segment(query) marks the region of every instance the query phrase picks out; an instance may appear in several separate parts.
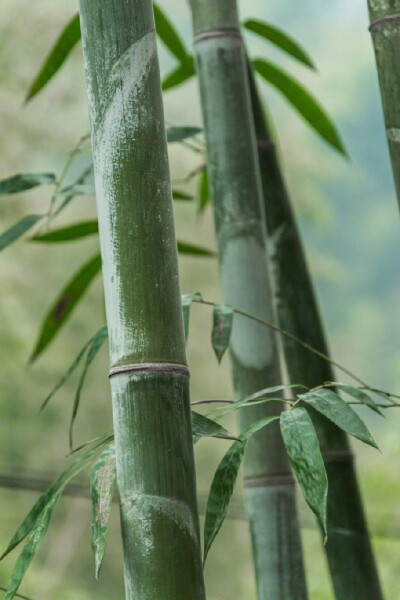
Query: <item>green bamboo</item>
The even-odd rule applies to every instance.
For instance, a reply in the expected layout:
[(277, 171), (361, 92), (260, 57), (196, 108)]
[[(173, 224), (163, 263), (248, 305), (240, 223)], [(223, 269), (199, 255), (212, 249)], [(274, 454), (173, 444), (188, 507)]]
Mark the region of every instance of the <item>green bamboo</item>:
[(203, 600), (205, 596), (201, 563), (189, 397), (189, 381), (186, 361), (170, 183), (152, 5), (150, 0), (80, 0), (81, 22), (91, 123), (103, 272), (110, 346), (111, 382), (124, 558), (126, 599), (145, 600)]
[[(283, 328), (322, 352), (328, 354), (324, 333), (298, 229), (280, 167), (275, 147), (270, 135), (251, 67), (249, 73), (252, 102), (257, 140), (268, 233), (270, 258), (272, 268), (279, 325)], [(364, 513), (348, 438), (344, 432), (315, 413), (314, 422), (316, 426), (329, 481), (328, 508), (328, 539), (326, 551), (337, 600), (382, 600), (382, 595)], [(284, 337), (282, 341), (290, 381), (313, 387), (334, 379), (331, 366), (318, 356), (305, 350), (289, 338)]]
[[(191, 0), (194, 29), (194, 42), (205, 127), (210, 182), (219, 252), (221, 282), (224, 302), (266, 319), (272, 320), (271, 294), (266, 250), (264, 217), (262, 211), (261, 187), (243, 44), (240, 34), (235, 0)], [(250, 442), (244, 464), (244, 473), (246, 508), (250, 523), (259, 600), (306, 600), (307, 594), (296, 506), (294, 482), (277, 422), (266, 430), (259, 432)], [(282, 381), (276, 335), (243, 317), (235, 315), (230, 348), (233, 380), (236, 398), (242, 398), (256, 391)], [(281, 409), (278, 404), (264, 405), (243, 409), (240, 415), (240, 425), (242, 429), (259, 418), (278, 413)]]
[(368, 0), (368, 6), (370, 18), (370, 29), (375, 52), (386, 130), (391, 159), (394, 178), (398, 201), (400, 206), (400, 76), (399, 72), (400, 52), (400, 0)]

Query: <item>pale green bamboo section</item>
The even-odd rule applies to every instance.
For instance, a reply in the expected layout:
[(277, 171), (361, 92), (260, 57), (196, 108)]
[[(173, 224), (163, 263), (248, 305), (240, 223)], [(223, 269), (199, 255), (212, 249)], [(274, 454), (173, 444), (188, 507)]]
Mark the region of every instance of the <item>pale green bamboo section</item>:
[[(328, 354), (324, 333), (298, 229), (280, 167), (275, 147), (268, 130), (264, 113), (257, 90), (253, 73), (250, 66), (250, 84), (269, 238), (269, 247), (279, 324), (283, 328), (322, 352)], [(382, 596), (356, 476), (352, 454), (346, 434), (315, 413), (314, 419), (328, 476), (329, 487), (328, 502), (328, 540), (326, 551), (337, 600), (381, 600)], [(285, 336), (282, 340), (290, 381), (313, 387), (334, 379), (331, 367), (326, 361), (306, 350)]]
[[(219, 252), (221, 282), (224, 302), (230, 305), (269, 320), (273, 320), (265, 237), (265, 227), (261, 201), (261, 190), (254, 127), (252, 120), (244, 50), (239, 28), (235, 1), (191, 0), (194, 28), (194, 43), (206, 134), (209, 174)], [(307, 600), (307, 594), (296, 506), (294, 482), (277, 422), (259, 433), (250, 442), (245, 459), (244, 470), (246, 507), (251, 529), (258, 594), (260, 600)], [(273, 333), (248, 319), (235, 315), (230, 348), (233, 380), (236, 397), (242, 398), (256, 391), (282, 382), (276, 338)], [(241, 410), (240, 423), (242, 428), (263, 416), (280, 413), (281, 404), (255, 406)]]
[(91, 122), (103, 271), (112, 373), (111, 380), (124, 557), (126, 596), (127, 600), (201, 600), (205, 598), (201, 562), (189, 398), (189, 383), (186, 362), (168, 162), (152, 6), (150, 0), (80, 0), (81, 21)]
[(375, 53), (381, 93), (384, 117), (386, 126), (386, 134), (388, 142), (398, 201), (400, 206), (400, 73), (399, 69), (400, 59), (400, 0), (368, 0), (368, 5), (371, 23), (370, 27)]

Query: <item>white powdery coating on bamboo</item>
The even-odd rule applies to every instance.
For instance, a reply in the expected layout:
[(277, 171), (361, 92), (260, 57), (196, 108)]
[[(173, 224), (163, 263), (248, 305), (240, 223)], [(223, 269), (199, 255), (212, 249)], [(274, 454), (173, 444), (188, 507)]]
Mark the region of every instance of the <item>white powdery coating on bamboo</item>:
[[(271, 303), (271, 295), (267, 273), (266, 253), (264, 247), (253, 238), (234, 238), (228, 242), (223, 254), (221, 268), (222, 287), (225, 299), (230, 305), (258, 317), (271, 321), (272, 317), (268, 309)], [(239, 315), (235, 315), (230, 344), (233, 353), (243, 366), (260, 370), (271, 366), (271, 361), (275, 360), (276, 345), (273, 334), (259, 323)], [(248, 290), (256, 286), (258, 291), (256, 297), (249, 302)]]
[[(119, 247), (114, 226), (116, 217), (116, 199), (115, 191), (118, 186), (118, 174), (121, 162), (132, 153), (139, 131), (146, 126), (146, 120), (149, 116), (141, 100), (149, 73), (156, 60), (156, 46), (155, 33), (151, 31), (126, 50), (114, 65), (110, 74), (110, 84), (111, 96), (98, 130), (95, 140), (95, 169), (96, 191), (102, 244), (103, 268), (106, 278), (112, 281), (112, 286), (105, 286), (108, 296), (106, 304), (110, 329), (110, 341), (118, 340), (118, 345), (127, 355), (135, 347), (144, 343), (144, 340), (133, 339), (128, 325), (124, 320), (121, 309), (122, 305), (121, 280), (116, 259)], [(120, 358), (112, 355), (115, 349), (110, 346), (112, 364)]]

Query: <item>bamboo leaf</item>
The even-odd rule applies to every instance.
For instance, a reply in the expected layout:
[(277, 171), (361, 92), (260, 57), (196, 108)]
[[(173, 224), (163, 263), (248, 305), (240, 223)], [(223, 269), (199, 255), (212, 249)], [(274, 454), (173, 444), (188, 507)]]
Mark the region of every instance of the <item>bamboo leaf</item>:
[(301, 47), (299, 43), (280, 29), (266, 22), (252, 19), (254, 20), (248, 20), (244, 23), (244, 27), (248, 30), (260, 36), (269, 41), (291, 56), (312, 69), (315, 70), (315, 65), (306, 51)]
[(166, 132), (167, 134), (167, 139), (168, 143), (181, 142), (187, 139), (192, 138), (202, 132), (202, 129), (198, 127), (191, 127), (187, 126), (185, 127), (168, 127)]
[(181, 64), (176, 67), (165, 76), (162, 81), (162, 88), (164, 92), (175, 87), (185, 82), (189, 79), (194, 76), (195, 72), (194, 60), (192, 56), (189, 55), (186, 62)]
[(210, 200), (208, 170), (209, 169), (204, 169), (202, 172), (199, 180), (198, 195), (199, 200), (198, 201), (199, 204), (198, 209), (200, 214), (203, 213), (210, 201)]
[(225, 352), (229, 346), (233, 323), (234, 313), (231, 307), (224, 305), (215, 305), (213, 312), (213, 327), (211, 337), (212, 346), (216, 355), (218, 362), (220, 363)]
[(305, 409), (301, 408), (296, 408), (292, 410), (282, 412), (280, 418), (281, 433), (295, 474), (305, 499), (311, 509), (316, 515), (326, 536), (327, 530), (326, 518), (328, 485), (327, 477), (315, 430), (311, 420)]
[(367, 406), (373, 410), (380, 415), (384, 417), (383, 413), (377, 405), (375, 401), (365, 392), (348, 384), (337, 382), (327, 382), (323, 385), (327, 386), (331, 386), (335, 388), (343, 391), (352, 397), (356, 399), (361, 403)]
[(243, 432), (240, 436), (240, 440), (233, 443), (221, 461), (214, 476), (207, 502), (205, 525), (204, 526), (204, 562), (213, 542), (225, 519), (229, 504), (243, 458), (247, 443), (251, 436), (262, 428), (279, 418), (280, 417), (268, 417), (254, 423)]
[[(69, 204), (76, 196), (82, 194), (82, 187), (86, 187), (86, 182), (89, 177), (93, 175), (93, 164), (89, 164), (79, 176), (73, 184), (62, 190), (62, 191), (65, 196), (63, 200), (55, 212), (53, 216), (59, 215)], [(92, 189), (92, 186), (88, 186)]]
[(66, 227), (54, 230), (34, 236), (30, 241), (48, 243), (55, 243), (71, 241), (79, 239), (98, 233), (98, 221), (85, 221), (87, 222), (82, 222)]
[(184, 242), (177, 240), (177, 249), (180, 254), (196, 256), (210, 257), (214, 257), (217, 255), (214, 251), (195, 245)]
[(97, 332), (93, 338), (91, 339), (84, 367), (80, 378), (78, 384), (74, 400), (69, 432), (69, 441), (71, 450), (73, 445), (72, 438), (73, 427), (79, 406), (81, 393), (89, 368), (108, 336), (108, 331), (106, 326)]
[(189, 330), (189, 323), (190, 311), (191, 305), (194, 300), (201, 300), (202, 298), (201, 293), (194, 293), (190, 294), (182, 295), (181, 302), (182, 300), (182, 306), (183, 316), (185, 335), (185, 339), (187, 342)]
[(31, 85), (27, 94), (25, 101), (26, 102), (33, 98), (52, 78), (58, 71), (81, 37), (79, 14), (76, 14), (64, 28), (51, 51)]
[(37, 173), (35, 174), (18, 174), (6, 179), (0, 181), (0, 195), (7, 195), (22, 192), (41, 185), (50, 185), (55, 183), (56, 179), (55, 175), (51, 173)]
[(178, 33), (171, 22), (166, 15), (156, 3), (153, 3), (155, 22), (157, 34), (168, 49), (180, 62), (184, 63), (187, 59), (188, 53)]
[(339, 152), (346, 156), (347, 154), (339, 135), (331, 119), (312, 95), (298, 82), (283, 70), (268, 61), (261, 59), (253, 60), (256, 71), (269, 83), (278, 89), (319, 135), (330, 145)]
[(200, 437), (213, 437), (225, 439), (235, 440), (239, 439), (230, 434), (226, 429), (213, 420), (206, 417), (205, 416), (194, 411), (192, 411), (192, 426), (193, 436)]
[(93, 515), (91, 529), (91, 544), (95, 561), (95, 575), (97, 580), (98, 578), (104, 555), (115, 485), (116, 477), (116, 466), (115, 445), (112, 444), (102, 452), (91, 469), (90, 480), (90, 485)]
[(97, 254), (82, 267), (79, 270), (67, 284), (47, 314), (42, 325), (38, 340), (30, 360), (32, 362), (39, 356), (53, 339), (64, 324), (79, 301), (83, 296), (93, 279), (101, 271), (101, 256)]
[(67, 196), (74, 195), (72, 196), (87, 195), (95, 195), (95, 187), (91, 184), (75, 183), (66, 187), (61, 190), (60, 194)]
[(44, 217), (41, 215), (27, 215), (7, 230), (0, 235), (0, 251), (3, 250), (21, 237), (39, 221)]
[(378, 448), (369, 431), (363, 421), (353, 409), (337, 394), (331, 390), (325, 389), (320, 389), (304, 394), (298, 396), (301, 400), (322, 414), (341, 429), (356, 438), (373, 447)]
[(92, 344), (94, 339), (99, 335), (102, 330), (100, 330), (88, 341), (78, 354), (66, 372), (61, 378), (46, 398), (41, 406), (40, 410), (43, 410), (54, 395), (66, 382), (78, 366), (88, 347)]
[(183, 201), (191, 201), (193, 200), (193, 196), (182, 191), (181, 190), (173, 189), (172, 191), (172, 195), (174, 200)]

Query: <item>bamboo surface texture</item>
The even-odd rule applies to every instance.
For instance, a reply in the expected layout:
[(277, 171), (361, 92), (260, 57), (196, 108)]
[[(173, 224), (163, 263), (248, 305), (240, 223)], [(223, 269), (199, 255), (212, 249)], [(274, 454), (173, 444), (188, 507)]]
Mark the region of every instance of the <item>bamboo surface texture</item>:
[(375, 54), (381, 94), (386, 131), (398, 201), (400, 206), (400, 73), (399, 69), (400, 59), (400, 0), (368, 0), (368, 5), (370, 17), (370, 28)]
[[(230, 0), (191, 0), (194, 28), (194, 42), (206, 135), (209, 175), (219, 253), (221, 283), (224, 303), (269, 320), (273, 319), (265, 236), (265, 225), (261, 202), (261, 187), (243, 44), (239, 30), (236, 3)], [(244, 470), (246, 509), (250, 522), (259, 600), (306, 600), (307, 594), (296, 506), (294, 482), (277, 422), (253, 436), (246, 451)], [(261, 389), (281, 382), (281, 376), (277, 344), (274, 334), (245, 318), (235, 315), (230, 348), (233, 380), (236, 397), (241, 398)], [(242, 409), (240, 416), (240, 424), (242, 429), (256, 420), (271, 414), (279, 414), (282, 405), (273, 403)]]
[(205, 600), (201, 561), (189, 397), (189, 380), (186, 362), (169, 173), (152, 3), (148, 0), (80, 0), (81, 22), (91, 124), (107, 318), (110, 344), (111, 382), (123, 543), (126, 596), (127, 600)]
[[(249, 73), (252, 101), (256, 131), (268, 233), (270, 256), (279, 326), (322, 352), (328, 354), (324, 333), (299, 233), (278, 160), (276, 150), (268, 130), (251, 67)], [(313, 420), (316, 427), (327, 472), (329, 485), (328, 500), (328, 539), (326, 550), (331, 575), (337, 600), (379, 600), (383, 599), (373, 555), (348, 438), (345, 433), (327, 420), (315, 413)], [(290, 382), (313, 387), (334, 379), (330, 364), (318, 356), (304, 349), (295, 342), (284, 336), (282, 340)]]

